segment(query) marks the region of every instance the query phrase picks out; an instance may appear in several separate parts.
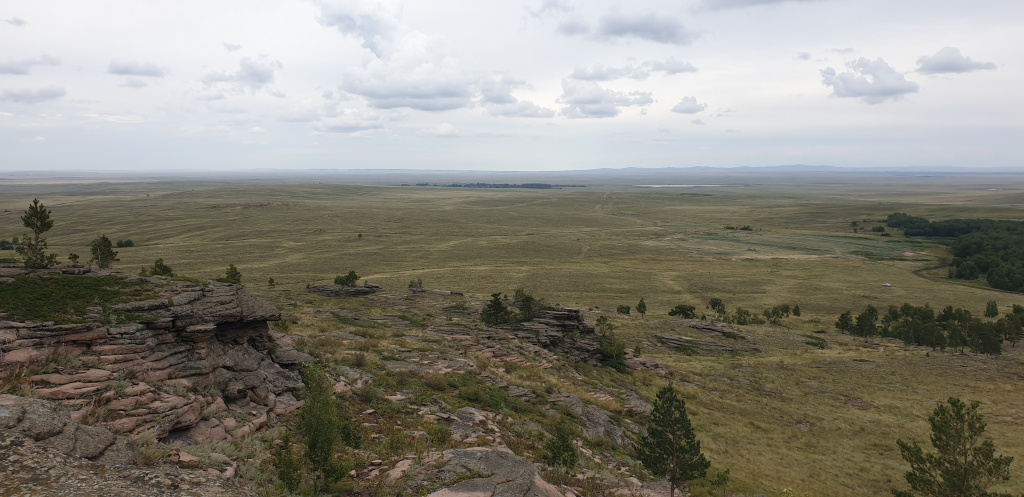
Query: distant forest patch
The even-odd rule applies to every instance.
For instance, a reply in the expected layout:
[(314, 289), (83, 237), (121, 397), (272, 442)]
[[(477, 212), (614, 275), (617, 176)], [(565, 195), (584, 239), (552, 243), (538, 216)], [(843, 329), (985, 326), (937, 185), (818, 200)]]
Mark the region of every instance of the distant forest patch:
[[(587, 185), (567, 185), (540, 183), (527, 183), (519, 184), (497, 183), (481, 183), (418, 183), (414, 186), (427, 187), (433, 186), (436, 187), (461, 188), (487, 188), (494, 189), (511, 188), (534, 189), (574, 188), (580, 188)], [(406, 183), (401, 186), (411, 186)]]
[(987, 283), (994, 288), (1020, 293), (1024, 293), (1024, 221), (981, 219), (953, 219), (933, 222), (921, 217), (912, 216), (905, 213), (892, 213), (886, 220), (887, 226), (900, 229), (909, 237), (917, 236), (954, 238), (949, 250), (954, 258), (950, 261), (949, 278), (973, 280), (984, 275)]

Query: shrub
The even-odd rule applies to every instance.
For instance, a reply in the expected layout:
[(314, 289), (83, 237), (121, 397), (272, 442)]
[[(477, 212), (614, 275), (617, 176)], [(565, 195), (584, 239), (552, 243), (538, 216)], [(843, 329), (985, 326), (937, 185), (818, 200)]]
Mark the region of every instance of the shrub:
[(628, 369), (625, 362), (626, 351), (624, 343), (610, 331), (599, 336), (599, 352), (602, 364), (612, 368), (619, 372), (624, 372)]
[(617, 306), (616, 311), (621, 314), (629, 315), (632, 308), (628, 305), (621, 305)]
[(448, 426), (442, 423), (435, 423), (428, 427), (426, 431), (432, 442), (435, 448), (446, 448), (452, 439), (451, 432)]
[(752, 315), (751, 312), (745, 309), (738, 307), (734, 312), (734, 322), (738, 325), (745, 325), (752, 324), (751, 319)]
[(321, 365), (316, 364), (306, 368), (303, 372), (303, 381), (306, 387), (306, 403), (300, 411), (297, 432), (304, 437), (305, 449), (304, 456), (309, 466), (310, 477), (314, 480), (316, 489), (324, 489), (344, 476), (349, 470), (334, 457), (338, 446), (342, 444), (355, 448), (359, 447), (361, 439), (349, 416), (345, 415), (342, 405), (334, 396), (327, 377)]
[(293, 493), (297, 491), (302, 480), (302, 456), (299, 452), (298, 448), (293, 446), (290, 433), (286, 432), (282, 440), (282, 444), (274, 448), (272, 455), (278, 478), (289, 492)]
[(146, 271), (145, 271), (143, 275), (156, 276), (160, 276), (173, 277), (174, 275), (172, 268), (164, 263), (162, 258), (155, 260), (154, 264)]
[(235, 284), (241, 284), (242, 276), (240, 272), (237, 267), (233, 264), (229, 264), (229, 265), (225, 272), (225, 277), (215, 280), (221, 282)]
[(695, 307), (690, 305), (678, 304), (674, 308), (667, 313), (671, 316), (677, 316), (688, 319), (691, 319), (695, 317)]
[(357, 282), (359, 280), (359, 276), (354, 271), (350, 271), (347, 275), (343, 276), (339, 275), (335, 277), (334, 282), (335, 285), (350, 287), (354, 286)]
[(562, 416), (553, 428), (551, 437), (543, 445), (545, 452), (543, 459), (546, 464), (569, 469), (577, 465), (579, 458), (578, 451), (573, 441), (578, 437), (578, 428), (567, 418)]

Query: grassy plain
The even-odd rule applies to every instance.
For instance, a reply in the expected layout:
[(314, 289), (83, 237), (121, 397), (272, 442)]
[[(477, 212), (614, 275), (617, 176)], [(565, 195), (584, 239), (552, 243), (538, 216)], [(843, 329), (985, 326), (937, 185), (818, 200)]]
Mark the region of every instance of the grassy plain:
[[(1024, 218), (1024, 177), (891, 177), (876, 181), (780, 182), (707, 181), (726, 186), (698, 188), (641, 188), (624, 184), (552, 190), (495, 190), (323, 184), (274, 185), (155, 182), (71, 184), (0, 184), (0, 239), (24, 234), (18, 217), (34, 196), (52, 209), (56, 227), (48, 234), (51, 249), (64, 257), (73, 251), (88, 259), (89, 241), (100, 234), (135, 241), (135, 248), (120, 249), (118, 267), (131, 273), (161, 257), (179, 273), (202, 278), (219, 277), (230, 262), (240, 267), (245, 285), (280, 302), (299, 297), (306, 284), (323, 284), (352, 269), (369, 281), (397, 291), (419, 277), (426, 287), (459, 291), (482, 301), (489, 293), (522, 287), (548, 302), (583, 307), (591, 319), (606, 313), (629, 343), (643, 343), (644, 356), (676, 367), (708, 456), (717, 466), (729, 468), (740, 485), (776, 496), (791, 487), (795, 495), (881, 495), (902, 482), (903, 465), (894, 446), (898, 436), (927, 442), (927, 418), (936, 403), (950, 396), (980, 400), (999, 452), (1016, 456), (1016, 476), (1003, 491), (1023, 492), (1024, 361), (1018, 349), (995, 358), (940, 353), (887, 341), (870, 342), (834, 334), (832, 324), (842, 311), (902, 304), (963, 307), (980, 314), (989, 300), (996, 300), (1004, 313), (1024, 296), (946, 280), (938, 262), (947, 255), (941, 244), (850, 229), (854, 219), (867, 228), (896, 210), (933, 219), (957, 217)], [(743, 330), (760, 352), (724, 357), (692, 357), (658, 347), (650, 337), (655, 332), (690, 333), (666, 317), (667, 310), (680, 302), (702, 307), (710, 297), (721, 297), (730, 311), (740, 306), (756, 312), (778, 303), (799, 304), (803, 315), (786, 320), (786, 327), (752, 326)], [(642, 295), (649, 308), (647, 319), (613, 314), (616, 304), (635, 305)], [(824, 329), (827, 350), (808, 345), (806, 335)], [(293, 293), (265, 292), (268, 277)]]

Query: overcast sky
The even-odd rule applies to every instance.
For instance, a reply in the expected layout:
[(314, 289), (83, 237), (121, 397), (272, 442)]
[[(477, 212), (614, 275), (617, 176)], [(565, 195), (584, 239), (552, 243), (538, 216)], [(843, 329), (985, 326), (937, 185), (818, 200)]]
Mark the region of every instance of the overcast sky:
[(1024, 3), (1018, 0), (952, 1), (849, 0), (505, 1), (101, 1), (10, 0), (0, 4), (0, 171), (55, 169), (196, 170), (266, 168), (389, 168), (511, 170), (559, 170), (613, 167), (760, 166), (788, 164), (863, 166), (943, 166), (1022, 169), (1024, 130)]

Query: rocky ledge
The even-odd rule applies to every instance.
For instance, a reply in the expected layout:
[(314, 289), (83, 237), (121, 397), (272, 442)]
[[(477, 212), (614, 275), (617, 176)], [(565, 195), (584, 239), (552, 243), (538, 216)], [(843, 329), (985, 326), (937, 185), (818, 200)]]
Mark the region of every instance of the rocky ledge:
[[(0, 367), (27, 372), (39, 371), (33, 365), (48, 363), (50, 372), (22, 378), (40, 398), (53, 400), (70, 409), (72, 419), (106, 427), (116, 434), (136, 434), (152, 429), (159, 438), (187, 430), (190, 438), (243, 436), (264, 426), (270, 418), (290, 412), (301, 406), (293, 394), (303, 388), (299, 367), (313, 358), (292, 348), (286, 336), (272, 332), (267, 322), (280, 319), (280, 312), (268, 303), (245, 292), (240, 286), (220, 283), (198, 284), (193, 282), (134, 277), (127, 281), (148, 284), (156, 298), (119, 304), (109, 309), (91, 308), (80, 324), (0, 321)], [(111, 311), (122, 318), (122, 324), (109, 324)], [(229, 408), (240, 415), (224, 417)]]

